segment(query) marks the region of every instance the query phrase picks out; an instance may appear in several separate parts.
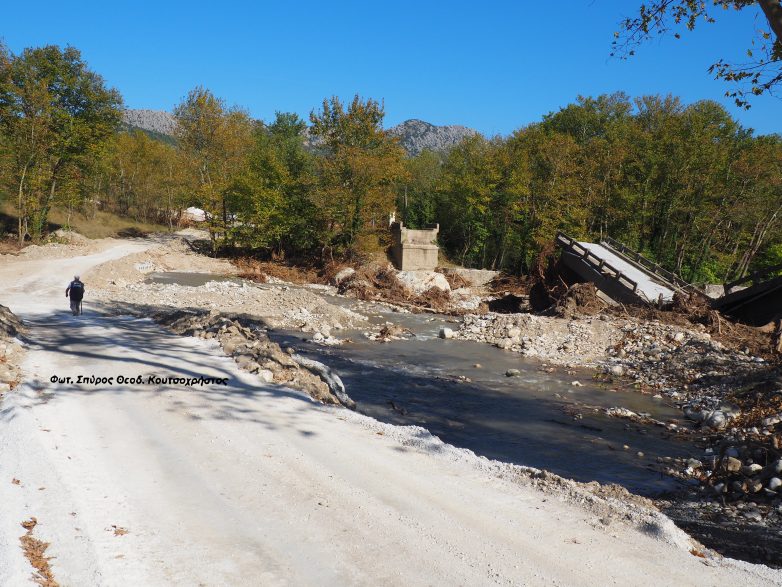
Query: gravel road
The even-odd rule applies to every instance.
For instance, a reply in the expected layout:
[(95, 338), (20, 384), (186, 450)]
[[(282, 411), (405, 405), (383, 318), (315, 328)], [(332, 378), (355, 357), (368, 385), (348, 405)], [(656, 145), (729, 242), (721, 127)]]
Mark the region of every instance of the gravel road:
[[(210, 341), (174, 336), (147, 320), (105, 315), (90, 307), (88, 282), (84, 316), (71, 317), (62, 292), (74, 273), (144, 249), (144, 242), (112, 241), (100, 252), (79, 257), (31, 260), (0, 257), (1, 302), (30, 324), (24, 383), (0, 403), (0, 585), (32, 585), (33, 570), (20, 545), (21, 522), (36, 517), (35, 537), (47, 543), (52, 575), (62, 585), (256, 585), (294, 584), (421, 585), (441, 584), (662, 585), (782, 585), (780, 574), (765, 567), (692, 556), (682, 535), (670, 527), (602, 519), (593, 510), (512, 480), (514, 467), (493, 463), (439, 442), (420, 428), (388, 426), (347, 410), (315, 404), (303, 394), (265, 383), (243, 372)], [(116, 377), (227, 378), (227, 385), (117, 384)], [(51, 377), (79, 377), (114, 378), (111, 383), (50, 383)]]

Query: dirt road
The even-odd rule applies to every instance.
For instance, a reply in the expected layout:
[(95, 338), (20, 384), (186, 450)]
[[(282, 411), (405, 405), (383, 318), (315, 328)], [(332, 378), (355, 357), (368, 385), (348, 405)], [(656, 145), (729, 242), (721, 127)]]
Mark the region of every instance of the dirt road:
[[(683, 539), (668, 526), (640, 529), (620, 520), (601, 520), (594, 512), (497, 475), (513, 470), (441, 443), (419, 428), (395, 428), (345, 410), (320, 406), (301, 394), (261, 382), (241, 371), (213, 343), (169, 334), (149, 321), (103, 315), (90, 307), (88, 282), (84, 317), (71, 317), (62, 292), (73, 274), (149, 246), (141, 242), (115, 242), (100, 253), (67, 259), (25, 261), (0, 258), (1, 300), (30, 325), (25, 384), (6, 396), (0, 407), (0, 585), (30, 585), (33, 570), (21, 549), (22, 521), (36, 517), (35, 537), (47, 543), (53, 577), (62, 585), (91, 585), (460, 584), (649, 585), (782, 584), (779, 573), (764, 567), (699, 558), (671, 542)], [(228, 385), (119, 384), (116, 377), (150, 377), (227, 377)], [(110, 384), (50, 383), (51, 377), (79, 377), (114, 378)]]

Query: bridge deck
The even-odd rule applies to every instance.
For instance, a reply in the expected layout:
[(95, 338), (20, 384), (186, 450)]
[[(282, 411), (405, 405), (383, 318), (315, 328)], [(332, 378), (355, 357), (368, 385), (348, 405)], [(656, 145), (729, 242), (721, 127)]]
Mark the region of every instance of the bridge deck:
[(662, 283), (650, 273), (629, 262), (611, 250), (600, 244), (584, 242), (578, 242), (581, 246), (588, 250), (596, 257), (601, 259), (630, 279), (637, 283), (636, 293), (644, 297), (650, 302), (656, 302), (661, 294), (665, 302), (673, 299), (674, 290)]

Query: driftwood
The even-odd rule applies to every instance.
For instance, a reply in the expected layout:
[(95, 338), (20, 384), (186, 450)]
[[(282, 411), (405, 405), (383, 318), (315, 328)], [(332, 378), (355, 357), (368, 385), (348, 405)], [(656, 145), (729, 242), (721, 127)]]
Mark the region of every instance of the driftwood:
[(347, 394), (344, 385), (339, 376), (332, 371), (329, 367), (317, 361), (303, 357), (297, 353), (290, 356), (297, 364), (319, 375), (328, 386), (330, 390), (337, 398), (343, 406), (353, 410), (357, 407), (355, 403)]

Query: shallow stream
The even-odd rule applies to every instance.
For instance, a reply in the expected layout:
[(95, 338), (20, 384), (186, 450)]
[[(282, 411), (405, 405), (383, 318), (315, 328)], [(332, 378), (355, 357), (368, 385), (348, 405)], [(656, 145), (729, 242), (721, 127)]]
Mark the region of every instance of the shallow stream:
[[(414, 337), (385, 343), (370, 341), (359, 331), (336, 331), (331, 334), (350, 341), (331, 348), (314, 344), (307, 333), (288, 331), (269, 331), (270, 338), (330, 366), (342, 379), (358, 410), (379, 420), (395, 424), (423, 426), (444, 441), (492, 459), (540, 468), (576, 480), (618, 484), (635, 493), (651, 496), (675, 489), (677, 482), (655, 470), (657, 456), (692, 456), (699, 452), (691, 443), (680, 441), (660, 427), (639, 425), (620, 418), (610, 418), (598, 409), (618, 406), (648, 414), (653, 418), (686, 426), (680, 411), (657, 398), (637, 392), (632, 387), (609, 385), (593, 380), (593, 371), (546, 367), (544, 363), (481, 343), (441, 339), (437, 336), (441, 326), (459, 327), (446, 315), (397, 313), (387, 306), (328, 295), (319, 290), (329, 301), (368, 316), (375, 325), (390, 322), (410, 330)], [(166, 274), (154, 281), (198, 286), (220, 277), (206, 274)], [(505, 377), (507, 369), (519, 369), (521, 376)], [(261, 284), (261, 288), (275, 288), (281, 285)], [(571, 385), (577, 379), (583, 386)]]

